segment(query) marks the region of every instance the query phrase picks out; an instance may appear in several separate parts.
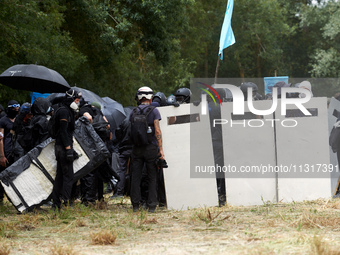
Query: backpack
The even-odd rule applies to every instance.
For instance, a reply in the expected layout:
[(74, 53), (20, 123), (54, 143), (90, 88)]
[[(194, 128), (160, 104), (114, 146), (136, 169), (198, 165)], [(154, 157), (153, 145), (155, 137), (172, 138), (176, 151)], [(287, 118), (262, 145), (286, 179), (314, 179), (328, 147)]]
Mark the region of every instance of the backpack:
[(49, 137), (53, 138), (54, 139), (56, 138), (59, 132), (59, 130), (56, 124), (56, 118), (57, 112), (64, 106), (62, 106), (58, 108), (51, 117), (49, 121), (48, 122), (48, 131)]
[(338, 126), (333, 126), (333, 127), (330, 134), (329, 139), (329, 145), (331, 146), (333, 153), (336, 153), (340, 144), (340, 127)]
[(92, 125), (96, 132), (104, 142), (110, 140), (110, 131), (111, 130), (107, 129), (107, 125), (109, 125), (109, 123), (105, 121), (105, 120), (102, 114), (98, 113), (94, 116), (93, 120), (93, 124)]
[[(135, 108), (132, 113), (131, 119), (131, 137), (132, 143), (136, 146), (144, 146), (151, 143), (152, 141), (152, 137), (154, 136), (154, 132), (149, 125), (147, 121), (148, 115), (153, 111), (155, 107), (153, 106), (148, 106), (142, 109), (138, 107)], [(151, 128), (151, 133), (150, 131)]]

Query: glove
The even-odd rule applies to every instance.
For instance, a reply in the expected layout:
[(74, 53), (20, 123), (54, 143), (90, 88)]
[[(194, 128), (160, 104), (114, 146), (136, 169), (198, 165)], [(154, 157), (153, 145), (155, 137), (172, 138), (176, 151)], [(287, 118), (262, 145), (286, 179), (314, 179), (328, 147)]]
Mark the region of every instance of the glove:
[(66, 158), (68, 162), (73, 162), (74, 160), (74, 151), (71, 147), (71, 149), (66, 150)]
[(195, 101), (193, 103), (194, 106), (199, 106), (200, 102), (199, 100)]
[(179, 107), (181, 105), (177, 102), (174, 102), (173, 106), (174, 104), (174, 107)]
[(80, 159), (79, 158), (79, 154), (74, 150), (73, 149), (73, 154), (74, 160)]

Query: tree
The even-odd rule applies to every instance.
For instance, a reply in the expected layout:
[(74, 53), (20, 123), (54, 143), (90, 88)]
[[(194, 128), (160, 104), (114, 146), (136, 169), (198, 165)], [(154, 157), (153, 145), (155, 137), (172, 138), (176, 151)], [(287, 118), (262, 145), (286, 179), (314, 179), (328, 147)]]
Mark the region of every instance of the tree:
[[(67, 33), (61, 31), (60, 26), (64, 21), (61, 12), (61, 8), (56, 0), (37, 1), (29, 0), (3, 0), (0, 6), (0, 31), (1, 35), (0, 42), (1, 46), (0, 53), (0, 69), (3, 71), (15, 64), (35, 64), (44, 65), (59, 72), (66, 77), (73, 75), (78, 66), (85, 60), (72, 44), (71, 40)], [(1, 101), (4, 103), (10, 99), (15, 98), (20, 101), (29, 101), (28, 97), (30, 93), (26, 92), (17, 93), (16, 91), (8, 90), (2, 85)]]
[(340, 2), (332, 0), (322, 5), (306, 8), (302, 20), (302, 24), (316, 31), (318, 39), (314, 53), (311, 57), (312, 61), (312, 69), (311, 73), (316, 77), (340, 77), (340, 47), (339, 43), (340, 39)]

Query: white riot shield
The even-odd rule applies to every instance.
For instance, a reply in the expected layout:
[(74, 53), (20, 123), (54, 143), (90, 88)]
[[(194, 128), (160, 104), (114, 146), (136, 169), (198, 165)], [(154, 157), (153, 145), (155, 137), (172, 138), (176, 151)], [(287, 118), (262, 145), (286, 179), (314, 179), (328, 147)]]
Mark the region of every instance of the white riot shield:
[(214, 176), (208, 173), (194, 173), (196, 166), (206, 165), (211, 167), (214, 163), (209, 124), (209, 115), (203, 116), (200, 112), (201, 108), (187, 104), (183, 104), (178, 107), (170, 106), (158, 108), (161, 114), (162, 119), (160, 122), (163, 140), (163, 148), (168, 167), (164, 169), (164, 178), (166, 193), (167, 205), (169, 209), (179, 210), (198, 207), (211, 206), (218, 206), (218, 200), (216, 180)]
[[(31, 209), (47, 200), (52, 193), (54, 180), (56, 176), (57, 166), (57, 162), (55, 158), (55, 141), (50, 138), (37, 146), (0, 173), (0, 182), (4, 189), (9, 199), (19, 212)], [(110, 154), (105, 145), (98, 135), (97, 135), (89, 121), (82, 117), (76, 123), (76, 128), (74, 132), (73, 147), (80, 157), (73, 162), (74, 178), (77, 180), (99, 166)]]
[[(332, 171), (331, 174), (331, 185), (332, 195), (336, 195), (336, 193), (339, 187), (340, 177), (339, 167), (339, 163), (337, 158), (337, 154), (333, 152), (330, 146), (329, 147), (330, 159), (330, 163), (334, 167), (332, 168), (338, 170), (336, 171)], [(328, 134), (330, 134), (333, 126), (337, 120), (338, 116), (340, 112), (340, 101), (332, 97), (329, 105), (328, 108)]]
[[(30, 162), (29, 167), (24, 171), (8, 185), (1, 183), (9, 199), (19, 212), (22, 212), (31, 207), (40, 203), (48, 198), (52, 192), (54, 180), (56, 176), (57, 162), (55, 159), (55, 152), (54, 148), (55, 144), (55, 140), (48, 140), (47, 146), (43, 148), (36, 161)], [(74, 141), (74, 150), (80, 155), (79, 159), (74, 161), (74, 173), (76, 173), (82, 169), (90, 160), (75, 138)], [(18, 160), (24, 161), (28, 157), (27, 155)], [(23, 164), (19, 164), (20, 167)]]
[(293, 104), (287, 104), (287, 111), (285, 116), (281, 116), (281, 99), (275, 114), (275, 118), (279, 120), (276, 124), (277, 164), (286, 168), (287, 171), (280, 171), (278, 174), (279, 201), (287, 202), (296, 201), (311, 200), (321, 198), (327, 198), (331, 196), (331, 185), (329, 165), (328, 127), (327, 110), (327, 98), (312, 98), (309, 102), (302, 104), (306, 109), (312, 113), (312, 116), (306, 116)]
[[(221, 114), (222, 119), (224, 123), (222, 128), (223, 134), (224, 163), (226, 167), (226, 185), (227, 203), (234, 205), (259, 205), (267, 201), (276, 202), (276, 173), (270, 170), (276, 166), (275, 155), (274, 124), (272, 114), (265, 116), (257, 116), (251, 113), (245, 101), (245, 115), (232, 115), (233, 110), (232, 103), (223, 103)], [(271, 109), (272, 101), (255, 101), (253, 104), (255, 109), (262, 110)]]

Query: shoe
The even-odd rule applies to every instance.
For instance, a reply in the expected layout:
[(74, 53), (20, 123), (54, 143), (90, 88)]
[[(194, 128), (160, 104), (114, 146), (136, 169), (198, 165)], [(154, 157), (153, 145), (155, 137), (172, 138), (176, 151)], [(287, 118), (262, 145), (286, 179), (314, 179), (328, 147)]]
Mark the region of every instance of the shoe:
[(133, 212), (138, 212), (139, 208), (138, 206), (133, 206)]
[(114, 195), (110, 196), (110, 199), (123, 198), (125, 197), (123, 195), (113, 194)]
[(149, 207), (148, 210), (149, 213), (155, 213), (156, 207)]

